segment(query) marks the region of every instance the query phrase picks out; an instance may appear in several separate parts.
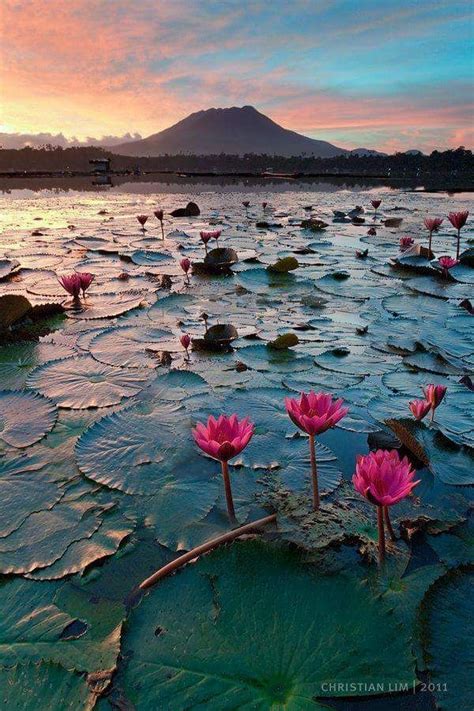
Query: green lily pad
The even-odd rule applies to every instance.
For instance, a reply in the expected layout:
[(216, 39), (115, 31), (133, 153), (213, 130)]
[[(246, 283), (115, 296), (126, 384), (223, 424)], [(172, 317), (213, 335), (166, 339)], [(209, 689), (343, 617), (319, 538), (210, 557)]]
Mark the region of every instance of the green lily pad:
[(61, 558), (50, 565), (30, 573), (24, 576), (36, 580), (56, 580), (72, 574), (81, 573), (89, 566), (97, 561), (102, 561), (115, 553), (123, 542), (134, 530), (135, 522), (130, 516), (125, 517), (122, 511), (116, 510), (104, 516), (99, 528), (90, 538), (86, 537), (71, 543)]
[(387, 423), (404, 445), (421, 461), (429, 467), (433, 474), (446, 484), (458, 486), (474, 485), (474, 454), (470, 448), (456, 445), (440, 432), (426, 426), (423, 422), (407, 419), (387, 420)]
[(18, 448), (25, 448), (39, 441), (53, 428), (57, 418), (57, 408), (51, 400), (37, 393), (31, 392), (0, 390), (0, 440), (11, 446)]
[(0, 539), (0, 572), (4, 574), (23, 574), (51, 565), (61, 558), (67, 549), (73, 542), (89, 538), (98, 530), (101, 524), (101, 516), (102, 510), (94, 501), (81, 500), (77, 501), (64, 499), (51, 508), (31, 513), (18, 528), (5, 538)]
[(24, 387), (29, 373), (35, 368), (49, 361), (68, 357), (74, 355), (74, 350), (68, 346), (49, 343), (33, 342), (16, 343), (0, 348), (0, 380), (4, 388), (13, 389), (19, 389)]
[[(120, 679), (127, 697), (139, 709), (168, 707), (190, 708), (208, 704), (211, 697), (214, 708), (291, 709), (318, 708), (326, 696), (344, 693), (328, 691), (327, 681), (348, 682), (354, 679), (368, 684), (375, 681), (412, 683), (414, 672), (409, 646), (409, 632), (387, 615), (384, 605), (351, 577), (315, 575), (300, 565), (298, 556), (285, 549), (274, 548), (257, 541), (234, 544), (230, 550), (217, 550), (177, 576), (164, 580), (134, 611), (123, 642), (123, 654), (129, 658)], [(252, 590), (252, 605), (248, 599), (248, 590)]]
[(3, 503), (0, 509), (0, 539), (9, 535), (19, 527), (33, 511), (51, 509), (63, 497), (64, 493), (59, 484), (47, 472), (48, 459), (37, 455), (17, 454), (3, 455), (0, 459), (0, 499)]
[[(66, 583), (38, 582), (17, 578), (1, 583), (0, 648), (0, 668), (20, 663), (45, 661), (59, 663), (67, 669), (82, 672), (92, 672), (114, 669), (119, 651), (124, 609), (122, 604), (98, 600), (91, 604), (88, 594)], [(82, 622), (77, 633), (72, 633), (78, 621)]]
[(446, 711), (454, 711), (471, 708), (472, 702), (472, 669), (474, 665), (474, 651), (472, 643), (474, 632), (474, 597), (473, 593), (474, 573), (466, 571), (447, 575), (436, 582), (428, 593), (423, 603), (426, 661), (430, 676), (430, 680), (434, 685), (434, 694), (440, 707)]
[(474, 565), (474, 516), (471, 515), (467, 520), (448, 533), (444, 533), (440, 535), (432, 537), (429, 542), (431, 546), (438, 555), (441, 561), (450, 566), (456, 567), (462, 565)]
[(94, 407), (104, 407), (118, 404), (125, 398), (132, 397), (141, 391), (149, 378), (148, 372), (111, 366), (100, 363), (90, 356), (85, 355), (51, 362), (35, 370), (29, 377), (27, 383), (29, 387), (35, 389), (48, 396), (61, 407), (75, 409), (84, 409)]
[(90, 695), (85, 678), (79, 674), (70, 672), (58, 664), (46, 663), (17, 664), (12, 667), (0, 668), (0, 706), (6, 710), (37, 711), (39, 702), (44, 709), (63, 709), (67, 711), (77, 711), (81, 709), (87, 710)]
[[(163, 483), (168, 481), (170, 473), (177, 465), (185, 463), (185, 454), (176, 446), (177, 440), (182, 441), (183, 435), (177, 432), (177, 418), (184, 416), (184, 410), (180, 413), (180, 404), (166, 402), (146, 414), (134, 408), (129, 408), (105, 417), (88, 429), (79, 439), (76, 449), (77, 462), (80, 470), (92, 480), (109, 487), (119, 489), (125, 493), (151, 495), (155, 494)], [(191, 438), (189, 425), (187, 431), (187, 439)]]

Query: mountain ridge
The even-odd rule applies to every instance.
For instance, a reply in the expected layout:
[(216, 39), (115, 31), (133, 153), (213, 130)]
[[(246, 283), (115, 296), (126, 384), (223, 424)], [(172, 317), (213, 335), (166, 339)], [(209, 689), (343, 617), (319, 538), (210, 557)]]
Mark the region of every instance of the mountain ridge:
[(168, 128), (137, 141), (128, 142), (114, 146), (114, 152), (121, 155), (142, 157), (169, 154), (195, 154), (200, 155), (225, 153), (241, 155), (251, 153), (286, 156), (313, 155), (317, 157), (333, 157), (337, 155), (349, 155), (350, 151), (336, 146), (326, 141), (314, 139), (284, 128), (251, 106), (246, 105), (242, 107), (212, 108), (195, 112)]

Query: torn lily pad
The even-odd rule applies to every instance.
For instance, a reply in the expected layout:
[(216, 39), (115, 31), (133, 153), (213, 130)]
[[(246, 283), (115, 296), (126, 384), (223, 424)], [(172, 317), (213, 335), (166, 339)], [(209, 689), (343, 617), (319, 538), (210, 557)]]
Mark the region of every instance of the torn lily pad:
[[(315, 575), (302, 566), (296, 553), (255, 542), (234, 543), (230, 549), (215, 551), (178, 575), (165, 580), (136, 608), (124, 639), (123, 652), (130, 660), (119, 677), (126, 695), (132, 703), (158, 708), (173, 705), (184, 708), (206, 704), (210, 697), (223, 708), (230, 696), (234, 707), (273, 708), (284, 705), (290, 708), (318, 708), (328, 693), (323, 682), (330, 677), (345, 682), (355, 678), (368, 684), (375, 681), (374, 670), (378, 681), (412, 681), (414, 672), (407, 630), (400, 626), (395, 634), (384, 605), (370, 595), (367, 589), (349, 577)], [(209, 658), (209, 648), (227, 651)], [(255, 591), (249, 614), (248, 589)], [(275, 627), (275, 615), (288, 625)], [(380, 665), (380, 654), (387, 657), (387, 664)], [(176, 606), (176, 595), (180, 599), (179, 612)]]

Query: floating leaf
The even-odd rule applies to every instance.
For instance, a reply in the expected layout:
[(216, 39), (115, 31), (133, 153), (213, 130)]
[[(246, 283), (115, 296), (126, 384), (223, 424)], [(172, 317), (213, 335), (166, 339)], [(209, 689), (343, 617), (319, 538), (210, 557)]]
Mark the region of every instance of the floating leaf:
[(73, 711), (88, 708), (89, 690), (84, 677), (76, 673), (71, 673), (58, 664), (44, 663), (30, 664), (20, 664), (7, 668), (0, 668), (0, 704), (5, 709), (16, 709), (24, 711), (37, 711), (40, 703), (44, 709), (63, 709)]
[[(367, 684), (374, 682), (412, 682), (414, 673), (407, 630), (400, 626), (394, 634), (394, 625), (381, 602), (371, 597), (367, 590), (349, 577), (313, 575), (302, 566), (294, 553), (257, 542), (235, 543), (230, 550), (216, 551), (179, 575), (161, 582), (134, 612), (124, 640), (123, 653), (130, 658), (120, 677), (125, 693), (130, 702), (152, 708), (175, 706), (181, 708), (206, 705), (211, 697), (214, 706), (238, 708), (275, 709), (284, 707), (298, 709), (322, 707), (314, 700), (342, 693), (328, 691), (325, 683), (328, 679), (343, 683), (354, 679)], [(253, 590), (252, 605), (248, 604), (248, 589)], [(275, 619), (285, 622), (275, 626)], [(217, 653), (209, 656), (209, 648)]]
[[(123, 605), (106, 601), (96, 600), (92, 606), (87, 593), (64, 583), (39, 583), (19, 578), (3, 582), (1, 586), (0, 643), (0, 668), (26, 662), (49, 661), (62, 664), (66, 669), (91, 672), (114, 669), (119, 651), (121, 630), (124, 613)], [(80, 621), (79, 634), (68, 634), (76, 621)]]
[(12, 389), (18, 389), (24, 387), (29, 373), (35, 368), (47, 362), (55, 359), (68, 357), (74, 355), (74, 351), (70, 346), (48, 343), (39, 343), (33, 341), (29, 342), (16, 343), (0, 348), (0, 381), (5, 388)]
[(456, 574), (449, 574), (439, 580), (429, 591), (423, 603), (426, 659), (431, 681), (434, 686), (434, 694), (441, 707), (447, 711), (455, 711), (462, 708), (468, 709), (472, 702), (472, 670), (474, 663), (474, 654), (472, 642), (474, 631), (473, 621), (474, 617), (473, 572), (460, 572)]
[(90, 356), (79, 356), (51, 362), (35, 370), (29, 377), (27, 382), (28, 386), (37, 390), (50, 397), (61, 407), (77, 409), (83, 409), (91, 407), (103, 407), (118, 404), (124, 399), (137, 394), (143, 387), (150, 375), (146, 372), (104, 365)]
[(267, 345), (269, 348), (277, 350), (282, 350), (290, 348), (297, 345), (299, 342), (298, 336), (293, 333), (287, 333), (279, 336), (274, 340), (269, 342)]
[(406, 419), (387, 420), (387, 423), (406, 447), (410, 449), (417, 458), (429, 467), (433, 474), (438, 477), (446, 484), (461, 486), (474, 484), (474, 453), (469, 448), (456, 445), (441, 433), (428, 427), (422, 422)]
[(17, 391), (0, 390), (0, 440), (13, 447), (22, 448), (30, 446), (44, 437), (53, 427), (57, 418), (57, 410), (53, 402), (47, 398), (37, 393)]

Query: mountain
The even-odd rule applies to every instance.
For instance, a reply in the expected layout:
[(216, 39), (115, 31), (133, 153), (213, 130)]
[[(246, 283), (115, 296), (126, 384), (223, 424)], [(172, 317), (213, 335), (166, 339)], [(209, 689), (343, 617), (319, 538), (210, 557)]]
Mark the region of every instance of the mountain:
[(364, 148), (357, 148), (351, 150), (349, 154), (363, 157), (372, 156), (378, 156), (385, 157), (389, 154), (370, 149)]
[(165, 154), (191, 154), (200, 155), (225, 153), (230, 154), (240, 154), (251, 153), (284, 156), (312, 155), (325, 158), (348, 153), (345, 149), (337, 147), (328, 142), (312, 139), (282, 127), (251, 106), (226, 108), (213, 108), (197, 112), (168, 128), (141, 140), (124, 143), (114, 147), (114, 153), (129, 156), (157, 156)]

